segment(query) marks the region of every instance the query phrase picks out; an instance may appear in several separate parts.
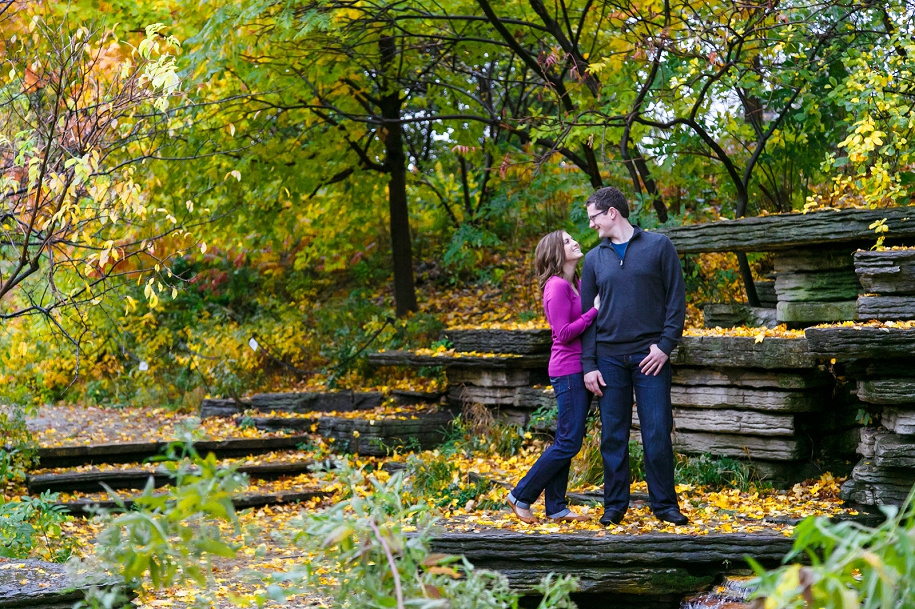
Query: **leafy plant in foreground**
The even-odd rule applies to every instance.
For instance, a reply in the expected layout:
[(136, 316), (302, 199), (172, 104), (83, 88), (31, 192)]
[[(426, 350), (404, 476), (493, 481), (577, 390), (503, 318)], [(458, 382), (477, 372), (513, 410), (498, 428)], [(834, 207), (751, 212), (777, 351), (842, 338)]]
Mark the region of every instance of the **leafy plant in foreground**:
[(69, 559), (74, 549), (75, 542), (71, 537), (63, 535), (60, 525), (70, 518), (62, 506), (55, 505), (59, 494), (46, 492), (37, 497), (22, 496), (18, 501), (4, 501), (0, 494), (0, 557), (23, 559), (38, 557), (56, 562), (64, 562)]
[[(915, 512), (912, 491), (901, 509), (894, 506), (881, 506), (888, 519), (881, 525), (872, 529), (852, 521), (834, 522), (825, 517), (808, 517), (797, 526), (794, 533), (795, 542), (782, 567), (768, 572), (752, 559), (748, 559), (757, 574), (754, 609), (770, 609), (815, 607), (829, 609), (915, 608)], [(803, 558), (810, 562), (809, 566), (798, 564)]]
[[(133, 509), (128, 510), (123, 501), (109, 488), (110, 495), (121, 506), (115, 511), (100, 511), (105, 527), (98, 537), (97, 553), (81, 566), (113, 573), (124, 586), (135, 589), (145, 582), (157, 589), (192, 583), (205, 587), (210, 579), (210, 559), (214, 556), (234, 558), (237, 548), (224, 540), (219, 524), (238, 525), (231, 495), (246, 483), (245, 477), (233, 470), (219, 467), (213, 454), (201, 459), (190, 443), (186, 443), (181, 453), (188, 458), (165, 463), (175, 482), (166, 492), (156, 492), (152, 477), (141, 495), (134, 500)], [(106, 607), (119, 606), (123, 598), (116, 586), (89, 597), (89, 605)], [(198, 595), (198, 600), (205, 601), (206, 593)]]
[[(332, 597), (334, 606), (347, 608), (386, 607), (430, 609), (517, 609), (519, 595), (509, 588), (507, 580), (500, 574), (475, 568), (464, 558), (431, 553), (429, 546), (430, 529), (434, 521), (427, 503), (407, 505), (403, 478), (400, 472), (385, 482), (373, 477), (365, 478), (361, 472), (345, 468), (338, 473), (345, 487), (356, 489), (352, 496), (319, 514), (305, 516), (296, 524), (300, 527), (294, 539), (314, 557), (298, 573), (274, 574), (258, 601), (281, 600), (301, 586), (323, 589)], [(568, 596), (576, 587), (574, 578), (547, 576), (538, 589), (544, 595), (539, 609), (556, 609), (574, 606)], [(328, 587), (328, 579), (336, 584)]]

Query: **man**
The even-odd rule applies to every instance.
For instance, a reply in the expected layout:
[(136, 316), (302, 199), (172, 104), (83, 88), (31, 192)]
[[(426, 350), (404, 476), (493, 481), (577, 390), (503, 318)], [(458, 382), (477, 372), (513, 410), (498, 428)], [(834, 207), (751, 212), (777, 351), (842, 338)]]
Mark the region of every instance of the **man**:
[(600, 188), (588, 198), (586, 205), (591, 227), (597, 231), (602, 243), (586, 254), (581, 281), (581, 302), (590, 305), (599, 294), (601, 305), (597, 318), (582, 336), (582, 358), (585, 386), (599, 398), (602, 428), (601, 450), (604, 469), (604, 513), (600, 521), (603, 525), (620, 524), (629, 506), (630, 477), (628, 443), (631, 424), (634, 388), (644, 450), (650, 505), (655, 516), (661, 520), (679, 525), (688, 523), (688, 519), (680, 512), (674, 484), (674, 458), (671, 439), (672, 426), (670, 354), (681, 338), (685, 317), (685, 288), (680, 262), (674, 246), (666, 236), (643, 231), (628, 222), (629, 208), (624, 195), (616, 188)]

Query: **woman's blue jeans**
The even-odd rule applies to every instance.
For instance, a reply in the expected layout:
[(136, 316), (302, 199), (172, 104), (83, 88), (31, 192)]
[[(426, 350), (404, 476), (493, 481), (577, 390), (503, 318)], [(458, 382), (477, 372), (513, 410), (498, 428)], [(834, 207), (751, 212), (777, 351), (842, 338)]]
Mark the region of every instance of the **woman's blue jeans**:
[(628, 444), (632, 420), (633, 390), (639, 418), (643, 445), (650, 506), (655, 514), (679, 508), (674, 483), (674, 459), (671, 437), (673, 423), (670, 391), (671, 387), (671, 367), (668, 360), (657, 376), (644, 375), (638, 365), (648, 354), (647, 352), (620, 356), (603, 355), (598, 352), (597, 365), (606, 386), (602, 388), (603, 396), (599, 398), (602, 432), (601, 447), (604, 469), (604, 509), (625, 512), (629, 507), (630, 477)]
[(550, 379), (558, 404), (557, 426), (554, 443), (544, 452), (510, 494), (509, 500), (519, 507), (527, 509), (535, 502), (542, 492), (545, 494), (545, 510), (548, 517), (559, 518), (569, 513), (565, 496), (571, 460), (581, 450), (587, 416), (592, 395), (584, 386), (583, 374), (581, 372)]

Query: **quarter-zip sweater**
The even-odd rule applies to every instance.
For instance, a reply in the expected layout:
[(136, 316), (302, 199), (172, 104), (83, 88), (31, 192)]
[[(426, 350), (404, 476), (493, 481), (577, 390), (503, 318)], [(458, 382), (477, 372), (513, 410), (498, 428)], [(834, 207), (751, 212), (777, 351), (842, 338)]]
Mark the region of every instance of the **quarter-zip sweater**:
[(595, 322), (589, 325), (581, 337), (583, 373), (597, 370), (597, 354), (618, 355), (630, 355), (647, 352), (651, 344), (656, 344), (668, 356), (681, 339), (685, 317), (685, 286), (680, 261), (674, 246), (668, 237), (633, 227), (634, 231), (622, 259), (618, 254), (607, 237), (585, 256), (581, 281), (581, 303), (592, 303), (596, 295), (600, 295), (600, 307)]

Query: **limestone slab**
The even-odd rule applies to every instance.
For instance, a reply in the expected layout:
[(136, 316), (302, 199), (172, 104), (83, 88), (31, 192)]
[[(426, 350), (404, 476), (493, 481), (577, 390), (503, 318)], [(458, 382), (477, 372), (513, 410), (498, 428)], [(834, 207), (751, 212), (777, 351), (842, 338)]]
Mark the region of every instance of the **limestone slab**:
[(846, 270), (834, 270), (803, 273), (778, 273), (775, 282), (775, 289), (779, 302), (794, 301), (840, 301), (856, 299), (861, 289), (857, 276), (851, 267)]
[(808, 412), (822, 409), (825, 403), (824, 394), (818, 391), (798, 391), (722, 386), (690, 386), (672, 385), (671, 390), (672, 405), (680, 407), (740, 409), (779, 412)]
[[(794, 414), (774, 414), (751, 411), (720, 409), (711, 410), (697, 409), (673, 408), (674, 430), (704, 431), (713, 430), (717, 433), (745, 435), (772, 436), (794, 436), (797, 431)], [(640, 428), (637, 409), (633, 407), (633, 427)]]
[(528, 354), (549, 353), (552, 343), (551, 330), (547, 329), (519, 330), (477, 329), (446, 329), (444, 333), (445, 337), (452, 342), (454, 349), (461, 352), (482, 352)]
[(814, 369), (818, 364), (816, 356), (808, 352), (806, 338), (766, 338), (761, 342), (757, 342), (754, 337), (736, 336), (684, 336), (677, 348), (671, 353), (671, 363), (675, 366), (752, 368), (771, 369)]
[(549, 353), (532, 355), (513, 356), (505, 354), (483, 355), (454, 354), (450, 355), (430, 355), (420, 354), (408, 351), (371, 352), (368, 356), (369, 363), (375, 366), (444, 367), (449, 370), (453, 368), (516, 369), (546, 369), (549, 361)]
[(673, 433), (674, 448), (679, 452), (689, 454), (709, 453), (713, 455), (740, 458), (761, 459), (773, 461), (793, 461), (809, 457), (811, 447), (808, 439), (801, 437), (767, 437), (703, 432), (679, 431)]
[(882, 467), (892, 467), (915, 468), (915, 437), (899, 435), (894, 433), (880, 437), (875, 443), (875, 447), (874, 452), (875, 456), (873, 461), (875, 465)]
[(912, 404), (915, 408), (915, 378), (892, 378), (888, 379), (866, 379), (857, 381), (857, 395), (859, 399), (865, 402), (879, 404)]
[(456, 385), (472, 385), (482, 387), (519, 387), (532, 385), (540, 379), (535, 371), (527, 369), (496, 369), (474, 368), (455, 368), (449, 370), (447, 374), (449, 384)]
[(859, 243), (865, 246), (872, 245), (875, 239), (873, 231), (869, 226), (874, 222), (887, 218), (887, 225), (893, 238), (902, 239), (915, 236), (915, 211), (911, 206), (876, 210), (858, 209), (784, 214), (729, 220), (663, 229), (656, 231), (668, 235), (680, 254), (691, 253), (739, 251), (744, 252), (760, 252), (779, 251), (798, 248), (808, 249), (814, 245), (829, 245), (836, 249), (839, 244), (854, 244), (849, 250), (849, 256)]
[(915, 329), (908, 329), (862, 326), (840, 327), (806, 328), (805, 333), (811, 354), (835, 358), (842, 361), (858, 359), (880, 359), (911, 358), (915, 351)]
[(846, 270), (854, 271), (853, 247), (849, 245), (837, 248), (820, 247), (816, 248), (797, 248), (776, 252), (773, 257), (773, 266), (777, 274)]
[(672, 384), (690, 386), (731, 386), (751, 388), (794, 389), (809, 389), (830, 386), (833, 382), (833, 377), (825, 371), (815, 370), (794, 372), (775, 370), (775, 371), (740, 368), (698, 368), (677, 366), (672, 369)]
[(884, 407), (880, 417), (881, 423), (887, 430), (899, 435), (906, 435), (910, 436), (915, 435), (915, 404), (911, 404), (912, 408), (905, 409), (896, 407), (888, 406)]
[(856, 252), (854, 257), (855, 269), (860, 281), (866, 292), (884, 295), (895, 294), (915, 294), (915, 249), (903, 250), (863, 251)]
[(847, 301), (825, 302), (779, 302), (777, 306), (777, 318), (780, 323), (819, 323), (845, 321), (851, 321), (857, 319), (857, 300), (848, 300)]
[(857, 310), (857, 319), (866, 320), (895, 321), (915, 319), (915, 295), (899, 296), (874, 296), (867, 295), (858, 297), (856, 306)]
[(884, 436), (889, 435), (891, 432), (883, 428), (874, 426), (865, 426), (860, 429), (859, 435), (860, 441), (858, 447), (858, 454), (867, 459), (873, 459), (875, 456), (875, 446), (877, 441)]
[(751, 307), (745, 304), (707, 304), (703, 309), (704, 324), (707, 329), (716, 327), (727, 328), (742, 326), (759, 327), (763, 326), (773, 328), (778, 325), (775, 308)]

